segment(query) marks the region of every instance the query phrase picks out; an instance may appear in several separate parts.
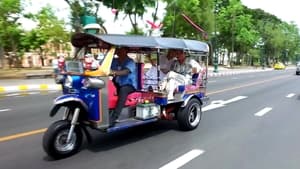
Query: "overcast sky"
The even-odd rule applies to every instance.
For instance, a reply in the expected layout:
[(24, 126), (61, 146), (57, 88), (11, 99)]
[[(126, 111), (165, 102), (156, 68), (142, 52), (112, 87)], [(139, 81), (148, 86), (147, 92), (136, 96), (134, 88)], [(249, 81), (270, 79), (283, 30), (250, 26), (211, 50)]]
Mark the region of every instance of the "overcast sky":
[(252, 9), (259, 8), (263, 9), (263, 10), (276, 16), (282, 20), (287, 22), (291, 22), (292, 21), (296, 24), (297, 24), (300, 29), (300, 20), (299, 13), (300, 1), (298, 0), (241, 0), (244, 5)]
[[(300, 6), (300, 0), (241, 0), (244, 5), (252, 9), (259, 8), (263, 9), (263, 10), (276, 16), (284, 21), (291, 22), (291, 21), (295, 22), (300, 29), (300, 19), (298, 10)], [(109, 33), (117, 33), (122, 34), (131, 29), (130, 23), (128, 19), (124, 22), (122, 17), (114, 23), (114, 14), (110, 11), (112, 10), (102, 7), (101, 12), (103, 12), (103, 18), (106, 21), (105, 26)], [(30, 6), (26, 8), (27, 10), (36, 11), (47, 4), (50, 4), (56, 11), (57, 9), (57, 14), (59, 18), (67, 19), (69, 14), (65, 14), (68, 9), (68, 5), (62, 0), (30, 0), (33, 2)], [(151, 15), (148, 13), (143, 20), (138, 23), (140, 24), (146, 25), (146, 20), (151, 19)], [(35, 24), (26, 22), (25, 29), (30, 29)], [(161, 12), (159, 16), (161, 20), (163, 14)]]

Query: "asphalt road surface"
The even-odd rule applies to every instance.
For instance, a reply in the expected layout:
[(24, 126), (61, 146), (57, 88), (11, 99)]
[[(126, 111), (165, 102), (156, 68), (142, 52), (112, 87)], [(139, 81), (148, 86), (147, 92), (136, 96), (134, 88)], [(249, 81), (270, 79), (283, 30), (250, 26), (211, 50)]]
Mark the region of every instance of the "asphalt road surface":
[(26, 95), (14, 94), (0, 97), (0, 169), (7, 169), (27, 168), (34, 169), (85, 169), (173, 169), (177, 168), (190, 169), (300, 169), (300, 133), (300, 114), (299, 110), (300, 102), (300, 76), (296, 76), (293, 70), (252, 73), (222, 77), (210, 78), (207, 91), (210, 98), (210, 104), (203, 108), (204, 115), (200, 125), (195, 131), (183, 132), (178, 130), (176, 122), (161, 122), (110, 134), (106, 134), (95, 131), (93, 133), (93, 142), (89, 144), (85, 143), (80, 152), (75, 155), (65, 159), (54, 161), (48, 157), (42, 148), (42, 133), (50, 123), (60, 118), (60, 116), (51, 119), (48, 115), (53, 100), (60, 92), (46, 93), (33, 92)]

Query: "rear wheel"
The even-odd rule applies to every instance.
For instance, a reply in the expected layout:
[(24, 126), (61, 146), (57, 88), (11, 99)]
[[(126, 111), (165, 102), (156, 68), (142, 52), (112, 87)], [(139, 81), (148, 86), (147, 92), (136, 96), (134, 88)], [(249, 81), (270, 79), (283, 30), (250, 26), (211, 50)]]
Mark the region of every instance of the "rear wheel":
[(71, 125), (69, 121), (65, 120), (61, 120), (51, 124), (45, 133), (44, 132), (43, 141), (43, 147), (46, 153), (53, 158), (56, 159), (64, 158), (72, 155), (79, 151), (79, 149), (82, 143), (83, 137), (81, 129), (77, 126), (76, 126), (69, 142), (67, 142), (68, 133)]
[(178, 111), (177, 118), (178, 124), (180, 129), (187, 131), (195, 129), (200, 123), (200, 122), (202, 115), (201, 104), (198, 99), (192, 98), (184, 108), (182, 108)]

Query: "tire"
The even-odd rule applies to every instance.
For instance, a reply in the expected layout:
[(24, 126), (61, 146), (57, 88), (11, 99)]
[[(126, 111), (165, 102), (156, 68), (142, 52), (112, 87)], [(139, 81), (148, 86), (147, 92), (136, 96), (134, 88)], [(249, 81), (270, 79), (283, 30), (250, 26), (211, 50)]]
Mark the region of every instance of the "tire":
[(178, 124), (180, 129), (185, 131), (189, 131), (195, 129), (200, 123), (200, 122), (202, 115), (201, 103), (197, 99), (193, 98), (192, 98), (184, 108), (182, 108), (178, 111), (177, 118)]
[(55, 159), (59, 159), (67, 157), (72, 155), (78, 152), (83, 140), (83, 135), (81, 130), (80, 127), (76, 126), (74, 130), (73, 134), (71, 138), (70, 143), (66, 144), (65, 142), (67, 138), (70, 127), (71, 126), (70, 121), (65, 120), (61, 120), (51, 124), (45, 133), (44, 132), (43, 141), (43, 147), (45, 152), (51, 157)]

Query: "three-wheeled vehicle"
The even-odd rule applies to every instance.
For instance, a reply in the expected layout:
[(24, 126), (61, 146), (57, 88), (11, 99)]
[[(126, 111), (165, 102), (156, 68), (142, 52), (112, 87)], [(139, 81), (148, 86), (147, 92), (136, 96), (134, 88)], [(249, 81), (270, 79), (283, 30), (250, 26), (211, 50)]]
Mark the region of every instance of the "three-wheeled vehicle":
[[(43, 137), (43, 148), (48, 155), (56, 159), (63, 158), (78, 152), (82, 142), (84, 134), (90, 138), (87, 127), (104, 132), (112, 132), (162, 120), (177, 120), (179, 128), (183, 130), (194, 130), (199, 124), (201, 119), (202, 113), (201, 107), (207, 102), (208, 98), (206, 95), (207, 73), (207, 61), (209, 50), (207, 43), (193, 40), (158, 37), (135, 36), (119, 35), (99, 35), (84, 33), (77, 33), (72, 36), (71, 41), (75, 49), (74, 60), (65, 61), (60, 68), (60, 74), (55, 79), (57, 83), (62, 85), (62, 95), (58, 97), (54, 100), (54, 105), (50, 113), (51, 118), (59, 112), (63, 112), (62, 120), (57, 121), (49, 126)], [(167, 95), (164, 91), (159, 89), (159, 82), (150, 87), (144, 83), (148, 80), (144, 76), (146, 69), (144, 61), (149, 55), (156, 57), (157, 65), (157, 72), (160, 68), (159, 61), (160, 56), (165, 56), (164, 52), (170, 49), (178, 49), (183, 50), (191, 57), (195, 57), (197, 61), (202, 62), (203, 69), (198, 75), (195, 83), (182, 86), (174, 93), (176, 99), (168, 100)], [(109, 76), (111, 63), (115, 56), (115, 50), (120, 47), (124, 47), (129, 48), (131, 57), (135, 60), (137, 68), (138, 89), (127, 97), (126, 103), (119, 118), (120, 119), (117, 124), (111, 128), (109, 124), (110, 118), (109, 114), (114, 110), (118, 98), (114, 84), (111, 77)], [(93, 67), (92, 61), (94, 57), (99, 66)], [(159, 81), (159, 71), (157, 79)]]

